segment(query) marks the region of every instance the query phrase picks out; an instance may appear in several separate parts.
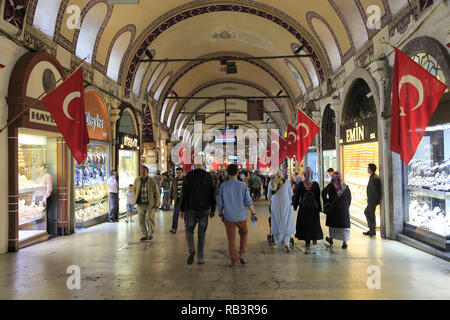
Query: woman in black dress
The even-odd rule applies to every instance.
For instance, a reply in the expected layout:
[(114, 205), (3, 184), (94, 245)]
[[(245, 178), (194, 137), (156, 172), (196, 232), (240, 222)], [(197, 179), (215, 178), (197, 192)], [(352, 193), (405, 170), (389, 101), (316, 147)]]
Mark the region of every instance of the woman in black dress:
[(304, 172), (304, 181), (297, 184), (293, 200), (294, 211), (298, 209), (298, 213), (296, 227), (296, 233), (295, 237), (300, 240), (305, 240), (306, 244), (306, 248), (310, 248), (310, 243), (312, 240), (315, 245), (317, 241), (323, 239), (323, 234), (320, 223), (320, 213), (322, 209), (320, 199), (321, 194), (319, 185), (317, 182), (313, 182), (313, 172), (311, 168), (307, 168)]
[(330, 237), (326, 237), (326, 241), (331, 245), (333, 245), (333, 239), (335, 239), (343, 241), (342, 249), (347, 249), (347, 243), (350, 239), (350, 217), (349, 208), (351, 204), (351, 192), (348, 186), (342, 182), (342, 178), (339, 172), (335, 172), (332, 177), (331, 183), (323, 190), (322, 195), (324, 204), (325, 212), (327, 215), (326, 224), (329, 228)]

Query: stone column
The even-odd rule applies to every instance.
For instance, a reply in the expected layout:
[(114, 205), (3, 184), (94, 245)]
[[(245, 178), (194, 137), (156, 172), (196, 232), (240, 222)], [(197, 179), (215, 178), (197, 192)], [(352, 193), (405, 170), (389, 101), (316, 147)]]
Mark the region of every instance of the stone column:
[(111, 134), (111, 146), (110, 150), (111, 154), (110, 155), (110, 170), (114, 168), (116, 168), (117, 162), (116, 164), (117, 158), (116, 160), (117, 148), (117, 142), (116, 144), (118, 134), (117, 131), (117, 122), (119, 119), (120, 109), (115, 108), (111, 108), (110, 112)]
[(341, 114), (341, 110), (342, 108), (340, 103), (335, 102), (330, 105), (332, 109), (335, 113), (336, 121), (336, 164), (337, 168), (334, 169), (339, 172), (342, 173), (341, 162), (340, 141), (340, 134)]
[[(322, 147), (322, 130), (320, 130), (315, 139), (316, 143), (317, 161), (318, 172), (319, 178), (319, 184), (322, 190), (323, 186), (323, 182), (324, 176), (323, 172), (324, 170), (323, 166)], [(322, 116), (320, 110), (318, 111), (313, 111), (312, 114), (312, 119), (320, 128), (322, 124)]]

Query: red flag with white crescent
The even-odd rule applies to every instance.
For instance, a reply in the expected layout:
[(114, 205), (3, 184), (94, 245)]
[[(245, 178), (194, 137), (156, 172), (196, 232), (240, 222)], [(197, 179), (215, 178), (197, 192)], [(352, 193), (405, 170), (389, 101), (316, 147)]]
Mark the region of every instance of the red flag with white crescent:
[(82, 67), (80, 68), (59, 86), (51, 92), (45, 96), (42, 100), (51, 114), (64, 138), (76, 161), (81, 164), (87, 156), (87, 146), (90, 141), (86, 124), (83, 75)]
[(297, 150), (297, 145), (298, 141), (297, 132), (296, 128), (290, 124), (288, 124), (288, 131), (286, 139), (286, 157), (290, 159), (296, 154)]
[(271, 165), (272, 169), (279, 168), (285, 156), (286, 148), (286, 144), (284, 139), (278, 134), (278, 130), (271, 130), (271, 144), (270, 148), (271, 152)]
[(416, 152), (418, 146), (425, 132), (426, 128), (442, 97), (447, 88), (447, 86), (401, 51), (395, 47), (396, 54), (395, 58), (393, 84), (392, 92), (391, 125), (391, 134), (390, 149), (399, 154), (407, 166)]
[(297, 161), (301, 162), (306, 154), (314, 139), (320, 130), (320, 127), (311, 119), (304, 113), (300, 110), (298, 110), (297, 133), (298, 138), (297, 141)]

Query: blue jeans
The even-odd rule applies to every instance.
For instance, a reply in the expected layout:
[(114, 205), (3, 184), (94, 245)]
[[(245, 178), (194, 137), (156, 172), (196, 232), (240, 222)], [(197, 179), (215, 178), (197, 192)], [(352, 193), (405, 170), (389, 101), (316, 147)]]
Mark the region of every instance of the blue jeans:
[(172, 225), (172, 229), (176, 231), (178, 227), (178, 222), (179, 218), (180, 208), (181, 201), (177, 201), (174, 206), (173, 219)]
[(197, 257), (200, 262), (204, 257), (204, 251), (206, 234), (207, 226), (208, 226), (209, 212), (208, 210), (204, 211), (195, 211), (187, 210), (186, 215), (185, 228), (186, 238), (189, 250), (195, 250), (194, 235), (194, 229), (198, 222), (198, 244)]
[(108, 219), (110, 221), (115, 221), (118, 219), (119, 213), (119, 198), (117, 193), (109, 193), (109, 205), (110, 207)]
[(126, 207), (126, 213), (130, 215), (132, 215), (134, 213), (135, 209), (135, 208), (133, 204), (127, 204)]

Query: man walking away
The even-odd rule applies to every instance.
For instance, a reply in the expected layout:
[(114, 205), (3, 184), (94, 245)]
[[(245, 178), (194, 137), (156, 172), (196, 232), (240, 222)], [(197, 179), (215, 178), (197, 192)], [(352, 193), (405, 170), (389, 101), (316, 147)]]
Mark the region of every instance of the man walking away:
[(255, 172), (250, 181), (251, 185), (252, 197), (253, 201), (256, 201), (258, 197), (260, 191), (261, 185), (261, 180)]
[(119, 209), (118, 184), (117, 177), (117, 173), (116, 169), (111, 171), (111, 175), (108, 179), (107, 182), (109, 205), (110, 210), (109, 211), (108, 221), (111, 223), (116, 222), (118, 221)]
[(137, 209), (139, 220), (141, 236), (141, 241), (152, 240), (155, 232), (155, 210), (160, 206), (160, 192), (155, 179), (149, 176), (149, 171), (146, 166), (142, 166), (140, 170), (140, 177), (135, 179), (133, 190), (134, 202), (137, 206)]
[(176, 178), (173, 180), (171, 189), (170, 200), (174, 202), (173, 220), (172, 225), (172, 229), (169, 231), (174, 234), (177, 232), (178, 224), (180, 209), (181, 204), (182, 190), (184, 179), (184, 174), (183, 169), (184, 168), (180, 167), (176, 169)]
[(186, 238), (189, 250), (189, 256), (187, 260), (188, 265), (192, 265), (196, 253), (194, 241), (194, 229), (198, 223), (198, 249), (197, 258), (200, 265), (204, 264), (204, 252), (206, 232), (208, 224), (208, 214), (212, 218), (214, 215), (216, 204), (216, 191), (210, 174), (203, 169), (204, 164), (196, 164), (195, 169), (187, 174), (184, 181), (182, 190), (181, 211), (181, 216), (185, 221), (185, 228)]
[(377, 168), (375, 164), (368, 164), (368, 172), (370, 175), (370, 177), (367, 188), (367, 194), (368, 204), (364, 212), (369, 227), (369, 231), (362, 233), (371, 237), (376, 235), (376, 219), (375, 215), (376, 207), (381, 203), (382, 193), (382, 189), (381, 182), (380, 178), (376, 174)]
[(240, 237), (240, 248), (239, 259), (242, 264), (246, 264), (246, 254), (248, 250), (247, 242), (248, 238), (247, 215), (246, 207), (250, 208), (252, 219), (258, 220), (257, 219), (252, 200), (247, 187), (245, 183), (237, 180), (238, 170), (237, 166), (233, 164), (228, 166), (227, 171), (230, 178), (227, 182), (223, 183), (220, 189), (218, 200), (218, 207), (219, 213), (225, 225), (228, 239), (228, 244), (231, 261), (230, 267), (235, 268), (237, 265), (238, 259), (238, 255), (235, 238), (236, 238), (236, 228), (238, 228)]

